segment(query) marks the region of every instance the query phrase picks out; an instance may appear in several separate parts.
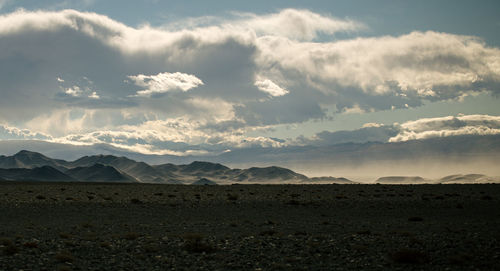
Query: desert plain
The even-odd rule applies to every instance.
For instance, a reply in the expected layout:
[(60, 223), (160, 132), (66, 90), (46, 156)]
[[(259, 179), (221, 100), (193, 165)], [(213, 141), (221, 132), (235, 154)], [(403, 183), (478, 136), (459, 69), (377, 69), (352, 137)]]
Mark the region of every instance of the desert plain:
[(404, 185), (357, 184), (343, 185), (227, 185), (212, 186), (132, 184), (1, 182), (0, 187), (0, 269), (5, 270), (497, 270), (500, 257), (500, 186), (492, 184)]

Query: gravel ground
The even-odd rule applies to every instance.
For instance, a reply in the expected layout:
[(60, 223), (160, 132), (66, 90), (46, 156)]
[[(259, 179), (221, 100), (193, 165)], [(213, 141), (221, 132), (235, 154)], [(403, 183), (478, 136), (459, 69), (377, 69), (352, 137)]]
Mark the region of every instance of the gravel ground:
[(500, 254), (500, 185), (265, 185), (202, 186), (115, 184), (7, 183), (0, 183), (0, 270), (499, 270)]

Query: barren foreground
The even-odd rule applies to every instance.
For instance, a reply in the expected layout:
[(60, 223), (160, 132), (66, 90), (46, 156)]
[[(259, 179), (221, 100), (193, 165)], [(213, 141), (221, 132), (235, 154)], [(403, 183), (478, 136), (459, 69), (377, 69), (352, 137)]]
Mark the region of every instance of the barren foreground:
[(422, 185), (408, 186), (372, 185), (247, 185), (213, 186), (85, 184), (44, 183), (40, 184), (0, 183), (0, 270), (344, 270), (477, 270), (497, 270), (500, 256), (500, 185)]

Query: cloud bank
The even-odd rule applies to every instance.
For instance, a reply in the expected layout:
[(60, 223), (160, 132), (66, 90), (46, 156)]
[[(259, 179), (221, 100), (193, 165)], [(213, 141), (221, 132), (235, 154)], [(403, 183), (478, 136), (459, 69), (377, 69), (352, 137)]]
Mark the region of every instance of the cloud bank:
[[(219, 152), (243, 146), (283, 146), (289, 142), (260, 136), (246, 136), (250, 132), (271, 129), (277, 125), (325, 119), (333, 114), (364, 112), (416, 107), (428, 102), (457, 99), (479, 91), (500, 95), (500, 49), (490, 47), (477, 37), (434, 32), (414, 32), (398, 36), (364, 37), (338, 40), (337, 33), (362, 31), (365, 27), (362, 22), (336, 18), (306, 10), (287, 9), (271, 14), (236, 14), (232, 19), (214, 18), (203, 23), (174, 24), (156, 28), (149, 26), (131, 27), (102, 15), (71, 10), (55, 11), (20, 11), (0, 16), (0, 123), (24, 131), (43, 134), (54, 141), (75, 144), (105, 143), (146, 153), (185, 153)], [(356, 140), (386, 140), (391, 142), (461, 134), (496, 134), (498, 129), (492, 122), (485, 123), (460, 116), (450, 120), (419, 121), (387, 127), (366, 127), (357, 132)], [(346, 142), (340, 134), (324, 132), (311, 139), (302, 139), (302, 143)], [(450, 126), (453, 121), (461, 124)]]

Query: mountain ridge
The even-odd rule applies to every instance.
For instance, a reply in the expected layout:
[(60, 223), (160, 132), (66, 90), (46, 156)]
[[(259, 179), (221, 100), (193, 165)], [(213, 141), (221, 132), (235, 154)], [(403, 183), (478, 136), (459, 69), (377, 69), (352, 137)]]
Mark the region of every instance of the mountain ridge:
[[(232, 169), (222, 164), (202, 161), (194, 161), (188, 164), (176, 165), (170, 163), (152, 166), (144, 162), (138, 162), (123, 156), (104, 155), (84, 156), (73, 161), (68, 161), (50, 158), (40, 153), (23, 150), (12, 156), (0, 156), (0, 180), (26, 180), (41, 181), (60, 180), (94, 182), (164, 183), (185, 184), (221, 184), (244, 183), (314, 183), (315, 180), (286, 168), (274, 166), (264, 167), (253, 167), (246, 169)], [(345, 183), (352, 183), (345, 178)]]

